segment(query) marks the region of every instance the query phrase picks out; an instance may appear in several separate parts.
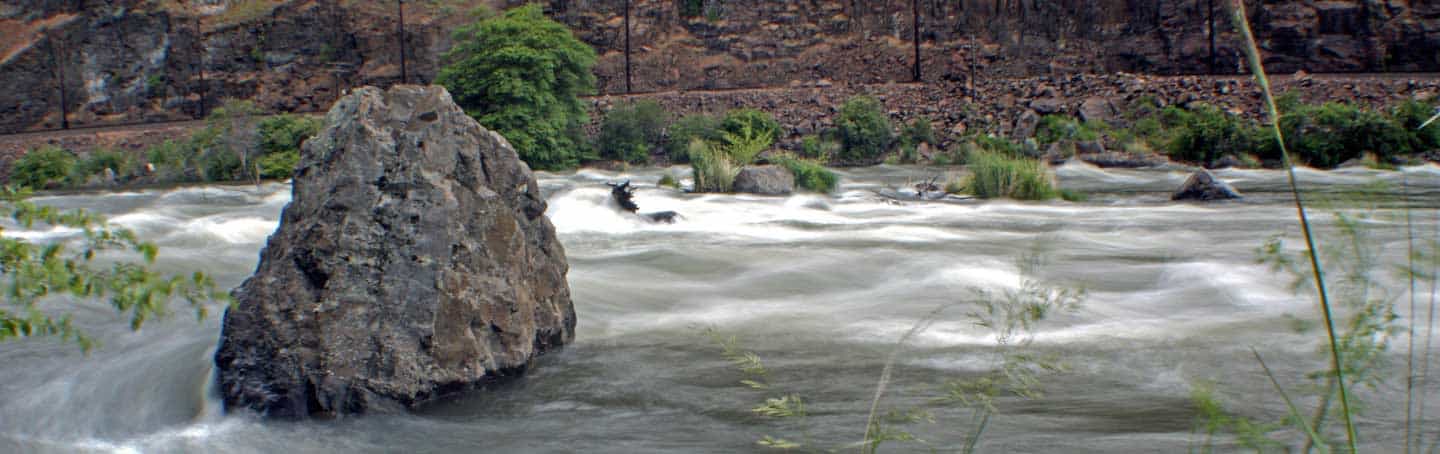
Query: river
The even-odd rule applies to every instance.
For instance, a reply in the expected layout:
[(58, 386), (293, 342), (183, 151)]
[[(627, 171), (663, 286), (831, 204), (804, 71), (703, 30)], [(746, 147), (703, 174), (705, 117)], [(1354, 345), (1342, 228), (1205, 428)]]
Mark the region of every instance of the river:
[[(876, 191), (928, 179), (935, 170), (885, 166), (847, 170), (835, 196), (772, 197), (686, 194), (653, 187), (664, 169), (538, 175), (571, 266), (569, 279), (579, 320), (576, 341), (518, 381), (440, 401), (410, 414), (355, 417), (329, 421), (265, 422), (246, 414), (223, 414), (210, 386), (221, 307), (199, 322), (179, 305), (175, 316), (131, 333), (127, 320), (98, 302), (56, 300), (47, 305), (74, 313), (77, 323), (104, 344), (89, 355), (53, 338), (0, 342), (0, 452), (215, 452), (219, 453), (312, 452), (750, 452), (765, 435), (840, 449), (862, 439), (876, 383), (899, 339), (921, 320), (942, 308), (899, 352), (880, 409), (927, 409), (935, 420), (902, 426), (926, 444), (886, 443), (885, 452), (954, 451), (973, 425), (969, 409), (936, 401), (948, 380), (975, 378), (997, 366), (995, 337), (968, 319), (977, 288), (1004, 291), (1020, 284), (1016, 258), (1039, 248), (1047, 260), (1033, 280), (1050, 286), (1085, 289), (1087, 297), (1077, 310), (1052, 313), (1023, 351), (1059, 358), (1067, 370), (1039, 375), (1045, 394), (1032, 399), (1002, 394), (979, 445), (981, 452), (1178, 452), (1200, 445), (1191, 390), (1207, 385), (1233, 413), (1271, 422), (1287, 411), (1250, 351), (1255, 347), (1303, 408), (1315, 403), (1303, 397), (1304, 373), (1326, 366), (1318, 350), (1321, 331), (1297, 332), (1292, 326), (1319, 316), (1311, 294), (1291, 292), (1291, 278), (1256, 262), (1258, 248), (1278, 234), (1292, 253), (1301, 243), (1282, 171), (1222, 170), (1216, 174), (1248, 195), (1245, 201), (1212, 204), (1172, 203), (1167, 196), (1187, 175), (1180, 171), (1102, 169), (1069, 163), (1056, 171), (1063, 186), (1091, 194), (1087, 202), (956, 201), (949, 203), (894, 202), (876, 196)], [(287, 185), (274, 183), (38, 197), (37, 203), (95, 210), (161, 246), (160, 268), (175, 272), (205, 270), (229, 289), (249, 275), (290, 194)], [(1333, 211), (1357, 217), (1380, 263), (1370, 267), (1404, 326), (1410, 322), (1408, 284), (1393, 268), (1405, 262), (1407, 212), (1421, 240), (1435, 240), (1440, 206), (1440, 166), (1392, 170), (1300, 171), (1301, 180), (1317, 200), (1314, 217), (1324, 245), (1340, 244)], [(1357, 419), (1362, 445), (1373, 452), (1403, 450), (1408, 336), (1393, 335), (1377, 387), (1354, 390), (1366, 411)], [(763, 360), (772, 390), (749, 390), (705, 330), (731, 336)], [(676, 225), (646, 224), (607, 207), (608, 181), (635, 180), (641, 211), (675, 210), (683, 217)], [(803, 420), (762, 418), (749, 411), (767, 397), (794, 393), (804, 398), (809, 416)], [(66, 229), (24, 230), (6, 223), (6, 234), (44, 241), (76, 237)], [(1423, 390), (1431, 414), (1440, 413), (1440, 378)], [(1423, 309), (1433, 295), (1426, 281), (1416, 294)], [(1219, 451), (1239, 449), (1231, 437), (1220, 436)], [(1291, 443), (1301, 436), (1290, 430), (1275, 437)], [(1440, 436), (1432, 416), (1427, 440)], [(1347, 196), (1380, 187), (1383, 195)]]

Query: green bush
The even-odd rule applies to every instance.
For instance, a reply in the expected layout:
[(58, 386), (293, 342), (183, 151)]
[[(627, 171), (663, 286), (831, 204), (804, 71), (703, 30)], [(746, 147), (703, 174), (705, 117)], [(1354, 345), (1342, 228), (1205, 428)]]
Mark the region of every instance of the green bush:
[(903, 128), (900, 135), (901, 143), (912, 147), (922, 143), (936, 145), (936, 140), (930, 119), (925, 116), (919, 116)]
[(1226, 154), (1243, 155), (1251, 152), (1264, 156), (1276, 154), (1274, 140), (1262, 129), (1253, 123), (1209, 105), (1199, 105), (1189, 110), (1167, 107), (1161, 114), (1161, 122), (1172, 130), (1166, 147), (1173, 158), (1208, 165)]
[(801, 154), (802, 158), (817, 160), (821, 162), (827, 162), (834, 158), (838, 153), (840, 149), (840, 143), (814, 135), (803, 137), (801, 145)]
[(750, 128), (753, 132), (767, 137), (773, 142), (781, 139), (781, 128), (778, 122), (769, 114), (759, 110), (748, 108), (729, 110), (720, 125), (721, 131), (739, 134), (745, 128)]
[(280, 152), (267, 154), (257, 159), (256, 163), (259, 168), (260, 176), (267, 179), (289, 179), (293, 174), (294, 170), (300, 159), (300, 155), (298, 150), (289, 150)]
[(1366, 152), (1374, 152), (1381, 161), (1414, 151), (1415, 134), (1381, 114), (1344, 103), (1327, 103), (1322, 105), (1300, 105), (1285, 113), (1281, 118), (1280, 125), (1290, 152), (1294, 153), (1296, 159), (1318, 168), (1332, 168), (1344, 162), (1361, 156)]
[(60, 182), (65, 180), (72, 172), (76, 165), (77, 159), (75, 155), (69, 151), (58, 147), (50, 146), (44, 146), (23, 155), (12, 165), (9, 183), (19, 187), (26, 187), (34, 189), (42, 189), (52, 182)]
[(586, 107), (580, 96), (593, 92), (596, 80), (591, 70), (597, 58), (593, 48), (577, 39), (566, 26), (546, 17), (540, 5), (532, 3), (460, 28), (454, 35), (455, 46), (442, 57), (448, 63), (440, 70), (435, 82), (446, 87), (459, 105), (486, 127), (503, 135), (514, 147), (521, 158), (534, 168), (548, 170), (571, 168), (578, 164), (585, 147), (580, 130), (586, 119)]
[(786, 153), (778, 153), (769, 158), (770, 161), (786, 168), (794, 175), (797, 186), (814, 192), (825, 193), (833, 192), (838, 187), (838, 176), (832, 171), (824, 167), (821, 163), (811, 159), (798, 158)]
[(268, 117), (258, 123), (259, 138), (259, 146), (262, 156), (277, 153), (298, 152), (303, 141), (317, 134), (322, 126), (322, 120), (318, 118), (288, 114), (282, 114)]
[(967, 157), (967, 164), (971, 174), (964, 185), (966, 190), (977, 197), (984, 198), (1010, 198), (1022, 200), (1046, 200), (1055, 198), (1058, 194), (1044, 165), (1039, 160), (1008, 156), (1002, 153), (982, 150), (973, 153)]
[(841, 144), (840, 157), (848, 163), (874, 163), (891, 147), (893, 136), (891, 124), (880, 103), (873, 98), (866, 96), (857, 96), (846, 101), (842, 107), (836, 122), (837, 133)]
[(1435, 108), (1433, 104), (1416, 100), (1409, 100), (1392, 108), (1392, 117), (1404, 130), (1412, 132), (1414, 136), (1413, 147), (1414, 151), (1424, 151), (1440, 149), (1440, 120), (1431, 123), (1422, 130), (1418, 127), (1435, 114)]
[(1051, 114), (1043, 117), (1036, 130), (1036, 138), (1040, 144), (1048, 144), (1064, 140), (1083, 141), (1099, 140), (1100, 136), (1096, 129), (1084, 124), (1073, 118), (1062, 115)]
[(695, 17), (705, 13), (704, 8), (704, 0), (677, 0), (680, 15), (683, 17)]
[(596, 140), (596, 147), (602, 159), (619, 160), (634, 164), (644, 164), (649, 162), (650, 150), (661, 142), (662, 134), (668, 121), (666, 112), (655, 101), (646, 100), (616, 107), (608, 112), (602, 121), (599, 134)]
[(147, 149), (145, 153), (146, 161), (157, 169), (184, 169), (193, 158), (194, 148), (184, 143), (180, 143), (173, 140), (166, 140)]
[(130, 175), (133, 170), (133, 159), (129, 156), (117, 151), (104, 149), (93, 151), (74, 166), (73, 175), (76, 182), (82, 182), (88, 177), (102, 172), (106, 169), (110, 169), (118, 176)]
[(232, 181), (242, 179), (246, 171), (239, 155), (220, 149), (212, 149), (202, 152), (195, 161), (202, 179), (206, 181)]
[(721, 133), (721, 119), (715, 116), (703, 114), (693, 114), (682, 117), (671, 124), (668, 128), (666, 147), (672, 160), (678, 162), (687, 162), (689, 158), (688, 147), (693, 140), (698, 139), (713, 143), (722, 140)]

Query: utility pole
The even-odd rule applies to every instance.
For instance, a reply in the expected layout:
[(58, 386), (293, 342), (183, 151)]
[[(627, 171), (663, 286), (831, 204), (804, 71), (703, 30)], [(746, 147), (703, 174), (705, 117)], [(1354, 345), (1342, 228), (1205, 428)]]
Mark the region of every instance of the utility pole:
[(197, 13), (194, 24), (197, 53), (197, 58), (196, 67), (198, 72), (200, 101), (198, 114), (198, 118), (204, 118), (206, 114), (208, 90), (205, 78), (205, 57), (204, 34), (201, 21), (201, 16)]
[(623, 24), (625, 31), (624, 43), (625, 71), (625, 80), (626, 94), (630, 94), (632, 90), (631, 49), (631, 28), (630, 24), (631, 10), (631, 0), (625, 0), (624, 5), (624, 19)]
[(62, 129), (69, 129), (68, 118), (68, 101), (65, 86), (65, 82), (64, 63), (60, 57), (65, 53), (61, 46), (63, 46), (63, 37), (56, 37), (52, 35), (50, 45), (52, 56), (52, 61), (56, 70), (57, 86), (59, 93), (61, 112), (61, 125)]
[(914, 49), (913, 76), (914, 82), (918, 83), (922, 81), (921, 66), (920, 43), (920, 21), (919, 8), (918, 4), (919, 0), (912, 0), (913, 51)]
[(1216, 46), (1215, 11), (1214, 0), (1207, 0), (1209, 51), (1209, 71), (1212, 75), (1216, 73)]
[(407, 80), (405, 34), (403, 7), (403, 0), (396, 0), (399, 23), (398, 29), (399, 41), (400, 71), (400, 83), (405, 84)]

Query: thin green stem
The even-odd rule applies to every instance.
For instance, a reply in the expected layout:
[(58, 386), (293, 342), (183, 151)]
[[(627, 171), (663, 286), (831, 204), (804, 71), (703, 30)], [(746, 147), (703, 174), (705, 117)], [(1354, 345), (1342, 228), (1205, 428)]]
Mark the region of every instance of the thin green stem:
[(1296, 425), (1300, 427), (1306, 434), (1309, 438), (1310, 445), (1319, 446), (1322, 452), (1329, 452), (1328, 446), (1324, 442), (1322, 438), (1305, 422), (1297, 407), (1278, 381), (1257, 350), (1251, 347), (1252, 353), (1277, 392), (1281, 395)]
[[(1407, 206), (1405, 210), (1407, 241), (1407, 278), (1409, 286), (1409, 301), (1407, 347), (1406, 413), (1405, 428), (1405, 453), (1410, 454), (1412, 450), (1412, 440), (1414, 428), (1414, 388), (1416, 376), (1415, 361), (1415, 344), (1414, 340), (1416, 333), (1415, 327), (1417, 303), (1416, 292), (1415, 243), (1412, 210)], [(1402, 190), (1407, 204), (1409, 199), (1408, 174), (1402, 171)]]
[(966, 443), (962, 452), (966, 454), (970, 454), (974, 453), (980, 438), (988, 425), (992, 412), (988, 407), (980, 414), (980, 419), (971, 435), (967, 438)]
[(1358, 441), (1349, 404), (1349, 398), (1344, 377), (1344, 365), (1336, 335), (1330, 303), (1318, 252), (1298, 186), (1293, 163), (1289, 155), (1280, 126), (1280, 118), (1255, 40), (1247, 19), (1243, 0), (1235, 0), (1233, 10), (1235, 26), (1244, 38), (1247, 55), (1255, 77), (1262, 90), (1271, 128), (1281, 152), (1283, 164), (1286, 169), (1289, 183), (1307, 248), (1329, 340), (1332, 366), (1337, 382), (1342, 411), (1345, 420), (1347, 440), (1351, 452), (1358, 452)]
[(926, 330), (934, 321), (938, 315), (952, 304), (948, 303), (939, 306), (917, 321), (896, 343), (888, 356), (884, 365), (873, 396), (867, 419), (865, 436), (860, 446), (862, 453), (873, 453), (876, 447), (872, 442), (879, 405), (890, 383), (894, 364), (905, 345), (913, 336)]

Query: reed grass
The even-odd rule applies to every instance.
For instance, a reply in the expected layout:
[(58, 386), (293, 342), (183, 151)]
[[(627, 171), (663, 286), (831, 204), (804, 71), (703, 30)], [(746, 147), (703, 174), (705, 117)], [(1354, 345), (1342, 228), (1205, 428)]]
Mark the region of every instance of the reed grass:
[(1358, 441), (1353, 419), (1339, 344), (1335, 330), (1329, 296), (1325, 286), (1324, 275), (1304, 204), (1298, 186), (1293, 164), (1280, 128), (1280, 117), (1255, 39), (1246, 15), (1246, 10), (1243, 0), (1233, 0), (1232, 18), (1244, 41), (1244, 47), (1253, 74), (1262, 91), (1270, 124), (1270, 128), (1279, 148), (1304, 238), (1328, 336), (1333, 373), (1336, 379), (1346, 430), (1347, 443), (1351, 452), (1358, 452)]
[(1048, 200), (1058, 196), (1045, 165), (1038, 160), (1011, 156), (998, 152), (977, 149), (972, 151), (967, 158), (967, 166), (971, 173), (964, 185), (965, 190), (980, 198), (1012, 198), (1022, 200)]

